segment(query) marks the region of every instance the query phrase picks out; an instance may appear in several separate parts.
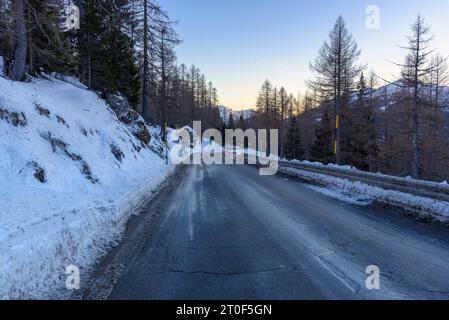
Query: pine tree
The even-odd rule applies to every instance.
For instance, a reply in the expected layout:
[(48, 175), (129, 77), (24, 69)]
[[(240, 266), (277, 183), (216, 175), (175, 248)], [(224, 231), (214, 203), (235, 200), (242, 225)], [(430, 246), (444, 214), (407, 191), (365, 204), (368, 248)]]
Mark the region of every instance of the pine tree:
[(341, 163), (341, 154), (340, 150), (342, 133), (341, 128), (345, 120), (342, 117), (342, 111), (346, 105), (350, 91), (353, 89), (356, 76), (365, 68), (357, 65), (357, 61), (361, 53), (353, 37), (349, 32), (343, 18), (339, 16), (329, 37), (328, 41), (324, 43), (315, 62), (310, 67), (315, 76), (313, 80), (307, 82), (310, 88), (320, 94), (322, 103), (330, 101), (333, 103), (337, 126), (335, 132), (336, 157), (337, 163)]
[(431, 71), (429, 80), (430, 86), (430, 95), (429, 99), (432, 105), (433, 104), (435, 108), (439, 108), (441, 105), (441, 87), (447, 86), (449, 80), (448, 65), (447, 66), (448, 57), (443, 57), (441, 54), (437, 53), (432, 56), (430, 64)]
[(349, 106), (345, 112), (346, 123), (344, 133), (344, 139), (342, 145), (342, 154), (345, 163), (350, 164), (361, 170), (372, 170), (378, 152), (375, 133), (374, 120), (374, 112), (369, 103), (369, 95), (367, 82), (363, 73), (362, 73), (357, 84), (357, 100)]
[(101, 35), (104, 34), (104, 27), (102, 23), (102, 17), (99, 5), (97, 1), (81, 0), (78, 4), (80, 7), (81, 16), (80, 21), (80, 29), (78, 33), (78, 53), (77, 51), (79, 69), (78, 73), (81, 81), (90, 89), (99, 89), (104, 86), (104, 82), (101, 80), (103, 72), (101, 68), (102, 60), (101, 62), (103, 49), (102, 51)]
[(104, 19), (105, 31), (103, 42), (105, 50), (103, 54), (102, 67), (105, 73), (106, 85), (106, 91), (119, 92), (126, 96), (132, 105), (136, 106), (138, 102), (139, 88), (139, 80), (138, 75), (137, 62), (133, 53), (132, 41), (129, 35), (122, 30), (128, 25), (130, 14), (127, 8), (128, 4), (127, 0), (117, 0), (113, 2), (107, 2), (106, 11), (113, 13)]
[(232, 112), (231, 112), (229, 116), (228, 124), (227, 128), (228, 126), (228, 129), (234, 129), (235, 127), (234, 118)]
[(82, 6), (83, 16), (81, 20), (81, 28), (79, 32), (79, 58), (81, 78), (92, 89), (101, 91), (105, 93), (110, 92), (119, 92), (126, 96), (131, 103), (135, 106), (138, 102), (139, 88), (139, 82), (137, 64), (136, 58), (134, 54), (133, 42), (130, 36), (126, 31), (130, 23), (131, 12), (129, 10), (129, 0), (116, 0), (114, 1), (83, 1)]
[(270, 81), (267, 79), (262, 86), (256, 103), (258, 115), (264, 119), (264, 125), (266, 129), (269, 129), (271, 124), (271, 111), (273, 104), (274, 89)]
[(360, 75), (360, 77), (357, 83), (357, 95), (359, 102), (363, 104), (364, 105), (366, 98), (368, 90), (367, 83), (366, 79), (363, 72)]
[(298, 120), (296, 116), (291, 118), (286, 136), (284, 151), (285, 156), (288, 160), (292, 160), (296, 159), (299, 160), (303, 156), (305, 151), (302, 145), (300, 128)]
[(12, 34), (13, 31), (11, 27), (13, 25), (13, 21), (12, 6), (11, 1), (0, 1), (0, 55), (3, 59), (3, 70), (0, 70), (0, 73), (10, 74), (10, 63), (11, 65), (13, 47)]
[(331, 124), (328, 112), (326, 110), (322, 117), (320, 125), (316, 128), (315, 133), (316, 138), (314, 144), (311, 149), (311, 153), (313, 160), (326, 164), (327, 164), (335, 160), (335, 155), (333, 151), (333, 131), (331, 128)]
[(238, 123), (237, 128), (244, 130), (246, 130), (245, 121), (245, 120), (242, 113), (239, 118), (239, 119)]
[(49, 0), (45, 1), (33, 0), (24, 1), (22, 0), (5, 1), (0, 1), (0, 52), (5, 59), (5, 64), (6, 74), (11, 78), (15, 80), (23, 80), (26, 73), (32, 75), (36, 75), (43, 71), (52, 71), (63, 72), (69, 69), (67, 65), (74, 65), (73, 59), (74, 51), (69, 50), (70, 48), (65, 40), (65, 36), (61, 22), (61, 11), (63, 7), (63, 0)]
[(262, 86), (256, 102), (257, 114), (261, 121), (260, 127), (267, 130), (267, 145), (266, 152), (268, 156), (271, 152), (270, 133), (270, 128), (272, 128), (273, 121), (272, 117), (273, 111), (272, 113), (275, 98), (274, 97), (274, 90), (271, 82), (267, 79)]
[(430, 42), (434, 39), (430, 34), (430, 27), (425, 22), (423, 16), (419, 15), (411, 27), (412, 35), (408, 37), (408, 45), (402, 48), (408, 50), (408, 53), (403, 64), (399, 64), (402, 68), (402, 79), (406, 87), (412, 89), (413, 93), (411, 99), (412, 103), (410, 137), (411, 152), (410, 171), (413, 178), (419, 179), (422, 173), (422, 169), (420, 157), (421, 150), (420, 115), (423, 111), (422, 109), (424, 105), (423, 100), (420, 94), (420, 86), (424, 83), (424, 79), (435, 69), (428, 67), (428, 61), (433, 51), (430, 47)]
[(62, 0), (49, 0), (47, 1), (33, 0), (26, 1), (25, 13), (27, 21), (28, 39), (28, 72), (33, 75), (38, 74), (41, 70), (48, 71), (53, 71), (64, 72), (67, 68), (66, 63), (73, 64), (72, 57), (73, 53), (67, 48), (67, 44), (64, 40), (66, 36), (63, 31), (63, 25), (61, 22), (61, 12), (63, 8)]
[(284, 87), (281, 87), (280, 91), (279, 92), (279, 120), (280, 138), (279, 136), (280, 141), (279, 146), (280, 144), (280, 155), (283, 156), (285, 152), (284, 139), (286, 135), (285, 130), (285, 123), (289, 101), (289, 97)]

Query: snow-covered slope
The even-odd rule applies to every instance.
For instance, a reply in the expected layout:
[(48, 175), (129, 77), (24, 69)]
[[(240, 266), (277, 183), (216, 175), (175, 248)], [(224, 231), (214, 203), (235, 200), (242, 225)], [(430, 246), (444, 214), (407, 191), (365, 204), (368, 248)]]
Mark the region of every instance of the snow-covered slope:
[(219, 109), (220, 115), (222, 119), (225, 124), (228, 124), (230, 115), (232, 113), (235, 122), (239, 121), (241, 114), (245, 120), (250, 118), (254, 116), (255, 115), (255, 111), (253, 109), (249, 109), (236, 111), (224, 106), (220, 106), (218, 107)]
[[(156, 151), (162, 148), (155, 134), (149, 146), (137, 139), (96, 94), (85, 89), (75, 81), (65, 82), (49, 77), (45, 79), (35, 79), (30, 83), (13, 82), (0, 77), (0, 298), (37, 298), (60, 297), (71, 294), (65, 288), (65, 268), (70, 265), (81, 267), (81, 276), (85, 277), (100, 255), (119, 238), (125, 224), (134, 208), (151, 195), (173, 169)], [(157, 132), (156, 127), (149, 132)]]
[[(386, 107), (384, 102), (386, 96), (388, 102), (388, 106), (395, 104), (398, 99), (397, 95), (398, 95), (404, 92), (404, 84), (400, 81), (395, 81), (395, 82), (388, 84), (373, 90), (373, 97), (379, 100), (381, 105), (381, 111), (385, 111)], [(439, 103), (445, 108), (449, 107), (449, 87), (445, 86), (441, 86), (439, 89)], [(419, 88), (423, 97), (429, 97), (430, 88), (428, 86), (423, 87)], [(355, 101), (358, 97), (358, 93), (353, 93), (352, 100)], [(432, 94), (434, 99), (435, 92), (435, 88), (432, 88)], [(411, 94), (413, 89), (409, 89)]]

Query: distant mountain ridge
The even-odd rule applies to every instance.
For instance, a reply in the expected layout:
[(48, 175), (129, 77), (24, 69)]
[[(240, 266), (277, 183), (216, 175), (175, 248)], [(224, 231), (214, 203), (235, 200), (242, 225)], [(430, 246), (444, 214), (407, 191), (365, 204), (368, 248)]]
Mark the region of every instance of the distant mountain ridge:
[(234, 121), (238, 121), (241, 115), (242, 117), (242, 114), (245, 120), (250, 118), (254, 116), (255, 114), (255, 110), (253, 109), (249, 109), (239, 110), (237, 111), (222, 105), (217, 108), (219, 108), (220, 116), (225, 124), (228, 124), (230, 115), (232, 114), (234, 119)]
[[(408, 89), (399, 81), (395, 81), (397, 82), (391, 83), (373, 90), (373, 96), (377, 101), (376, 105), (379, 111), (383, 113), (390, 107), (395, 105), (399, 96), (403, 90), (413, 90), (412, 88)], [(446, 114), (449, 120), (449, 86), (440, 86), (439, 89), (439, 108)], [(430, 97), (430, 87), (426, 86), (422, 86), (420, 89), (420, 95), (423, 97)], [(432, 90), (432, 100), (436, 99), (435, 98), (435, 86)], [(354, 93), (352, 99), (357, 99), (357, 93)], [(386, 103), (384, 102), (386, 97)]]

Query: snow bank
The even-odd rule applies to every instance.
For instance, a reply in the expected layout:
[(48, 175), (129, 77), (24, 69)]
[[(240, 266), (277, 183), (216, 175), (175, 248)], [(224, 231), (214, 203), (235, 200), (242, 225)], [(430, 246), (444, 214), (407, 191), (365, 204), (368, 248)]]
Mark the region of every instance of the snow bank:
[(286, 161), (291, 163), (304, 164), (311, 166), (313, 166), (319, 168), (327, 167), (330, 168), (337, 168), (349, 170), (360, 171), (355, 168), (349, 165), (339, 165), (332, 163), (326, 164), (328, 165), (318, 162), (314, 162), (303, 160), (294, 160), (288, 161), (287, 159), (283, 159), (283, 161)]
[(166, 165), (161, 156), (162, 143), (157, 140), (156, 128), (150, 128), (153, 138), (149, 147), (145, 145), (135, 137), (96, 94), (83, 88), (75, 79), (36, 79), (29, 83), (19, 83), (0, 78), (0, 292), (0, 299), (21, 298), (54, 298), (65, 297), (71, 294), (65, 288), (65, 268), (69, 265), (78, 265), (84, 278), (98, 258), (119, 239), (125, 224), (135, 208), (151, 195), (173, 169), (173, 165)]
[(354, 204), (365, 205), (376, 201), (408, 209), (424, 217), (430, 217), (435, 220), (441, 222), (449, 222), (449, 203), (432, 199), (412, 195), (407, 193), (391, 190), (387, 190), (382, 188), (369, 185), (364, 183), (331, 176), (288, 167), (281, 167), (279, 170), (284, 173), (299, 177), (305, 181), (325, 186), (325, 188), (322, 188), (313, 186), (312, 188), (317, 191), (332, 197)]

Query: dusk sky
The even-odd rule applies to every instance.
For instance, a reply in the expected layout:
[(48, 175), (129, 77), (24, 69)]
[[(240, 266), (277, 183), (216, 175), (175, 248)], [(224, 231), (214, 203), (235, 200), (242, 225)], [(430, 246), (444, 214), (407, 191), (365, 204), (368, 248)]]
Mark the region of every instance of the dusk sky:
[[(398, 48), (398, 44), (406, 44), (405, 35), (409, 34), (409, 27), (414, 21), (419, 12), (423, 14), (435, 37), (433, 46), (445, 56), (449, 55), (449, 0), (410, 0), (378, 1), (342, 0), (338, 1), (318, 0), (161, 0), (160, 2), (173, 19), (179, 19), (178, 31), (184, 42), (178, 47), (179, 62), (197, 65), (213, 84), (217, 87), (221, 103), (235, 109), (253, 108), (260, 86), (267, 77), (278, 87), (284, 86), (287, 90), (295, 94), (304, 92), (306, 88), (304, 81), (310, 76), (309, 63), (314, 60), (324, 40), (327, 40), (329, 33), (339, 13), (344, 17), (362, 52), (360, 63), (368, 63), (368, 70), (372, 70), (386, 78), (391, 79), (400, 72), (398, 68), (388, 61), (402, 62), (405, 52)], [(367, 14), (365, 9), (370, 5), (377, 5), (380, 10), (380, 30), (371, 30), (366, 27)]]

